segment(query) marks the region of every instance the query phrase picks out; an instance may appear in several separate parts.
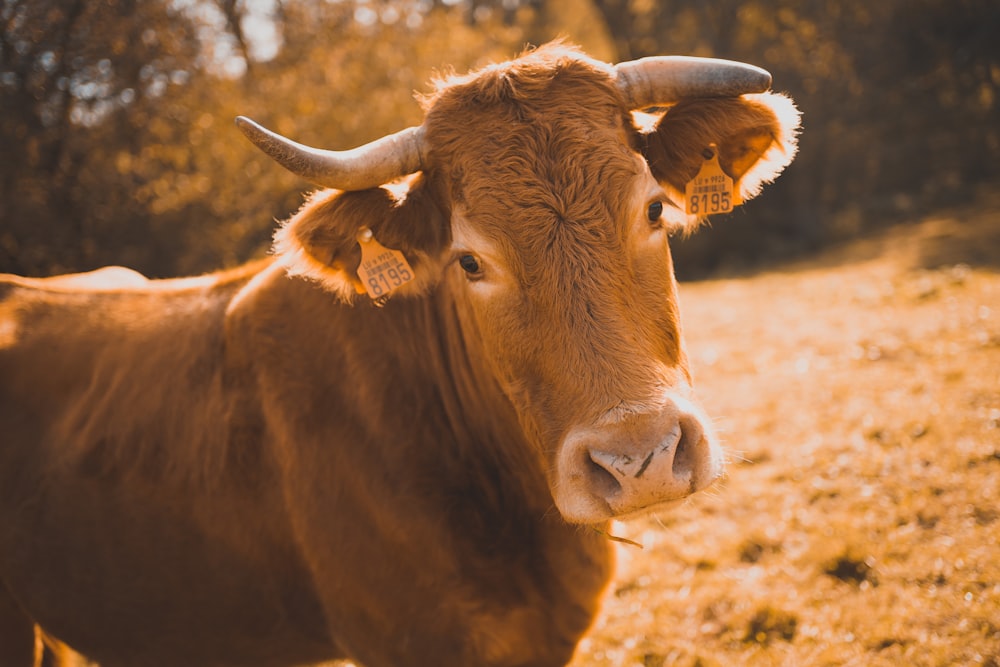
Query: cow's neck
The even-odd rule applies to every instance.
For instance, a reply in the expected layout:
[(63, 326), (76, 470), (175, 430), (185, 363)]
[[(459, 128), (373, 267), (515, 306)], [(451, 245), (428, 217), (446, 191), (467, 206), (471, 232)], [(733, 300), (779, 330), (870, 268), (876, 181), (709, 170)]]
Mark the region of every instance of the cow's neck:
[[(481, 466), (480, 474), (496, 478), (506, 496), (514, 493), (529, 513), (548, 513), (554, 505), (543, 472), (547, 467), (538, 451), (526, 439), (513, 407), (491, 373), (478, 341), (464, 332), (459, 319), (459, 311), (462, 307), (445, 283), (423, 301), (429, 330), (427, 344), (436, 348), (431, 355), (437, 368), (432, 369), (451, 434), (459, 448), (459, 466)], [(514, 497), (498, 498), (500, 510), (509, 509)]]
[[(486, 507), (493, 517), (470, 516), (469, 532), (486, 531), (480, 537), (489, 549), (507, 553), (494, 553), (492, 557), (509, 558), (508, 563), (521, 562), (536, 580), (544, 582), (545, 596), (553, 596), (569, 607), (562, 610), (562, 619), (570, 626), (577, 624), (588, 625), (596, 607), (597, 595), (609, 579), (613, 561), (609, 544), (599, 531), (566, 524), (557, 511), (544, 472), (549, 468), (543, 457), (526, 439), (513, 406), (489, 370), (478, 341), (464, 332), (458, 317), (461, 305), (445, 283), (423, 301), (429, 346), (437, 346), (431, 357), (435, 358), (434, 376), (444, 381), (438, 387), (450, 427), (459, 448), (451, 474), (461, 479), (477, 479), (476, 502), (469, 505), (477, 513)], [(519, 588), (514, 578), (505, 575), (500, 587)], [(479, 574), (485, 581), (494, 576), (489, 571)]]

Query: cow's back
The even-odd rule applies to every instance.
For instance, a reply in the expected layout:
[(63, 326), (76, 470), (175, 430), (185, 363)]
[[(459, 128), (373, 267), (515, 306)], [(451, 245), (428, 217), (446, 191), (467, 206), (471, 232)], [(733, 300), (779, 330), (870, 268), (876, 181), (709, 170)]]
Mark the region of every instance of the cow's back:
[[(0, 292), (0, 415), (7, 430), (6, 450), (24, 447), (43, 454), (47, 465), (89, 457), (92, 463), (126, 468), (147, 463), (163, 453), (155, 451), (157, 441), (192, 441), (188, 438), (148, 436), (152, 431), (169, 436), (172, 429), (185, 428), (201, 432), (214, 421), (207, 418), (222, 396), (218, 383), (225, 364), (223, 332), (225, 308), (241, 283), (210, 276), (192, 281), (127, 281), (119, 287), (91, 279), (95, 274), (82, 274), (38, 280), (6, 277)], [(183, 421), (166, 419), (171, 412), (187, 415)], [(185, 456), (175, 451), (170, 461), (180, 461)]]

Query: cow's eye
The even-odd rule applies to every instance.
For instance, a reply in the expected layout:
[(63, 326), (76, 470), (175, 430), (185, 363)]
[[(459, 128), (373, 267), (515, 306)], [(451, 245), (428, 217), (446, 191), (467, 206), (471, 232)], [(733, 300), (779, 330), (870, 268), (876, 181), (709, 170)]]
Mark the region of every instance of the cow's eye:
[(649, 222), (658, 222), (662, 214), (664, 207), (662, 201), (654, 201), (648, 205), (647, 215)]
[(469, 278), (477, 278), (481, 276), (481, 267), (478, 259), (473, 254), (463, 254), (458, 259), (459, 264), (466, 273)]

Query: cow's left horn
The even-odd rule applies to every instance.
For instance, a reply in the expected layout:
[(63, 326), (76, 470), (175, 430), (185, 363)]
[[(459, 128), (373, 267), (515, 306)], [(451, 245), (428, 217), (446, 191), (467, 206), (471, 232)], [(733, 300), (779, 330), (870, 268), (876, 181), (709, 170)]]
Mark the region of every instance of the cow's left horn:
[(376, 187), (400, 177), (424, 169), (424, 132), (422, 126), (412, 127), (351, 150), (335, 151), (314, 148), (297, 143), (267, 129), (246, 117), (236, 117), (236, 125), (253, 143), (270, 157), (290, 171), (317, 185), (351, 191)]
[(756, 66), (728, 60), (680, 56), (657, 56), (621, 63), (615, 66), (618, 86), (628, 102), (630, 109), (638, 110), (656, 105), (673, 103), (682, 99), (705, 97), (733, 97), (748, 93), (764, 92), (770, 88), (772, 80), (770, 73)]

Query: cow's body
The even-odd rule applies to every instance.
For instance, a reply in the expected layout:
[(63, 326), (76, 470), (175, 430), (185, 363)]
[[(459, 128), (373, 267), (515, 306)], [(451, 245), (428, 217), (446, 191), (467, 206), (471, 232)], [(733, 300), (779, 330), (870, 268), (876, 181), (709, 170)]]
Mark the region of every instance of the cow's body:
[[(0, 415), (8, 442), (31, 442), (32, 448), (0, 448), (0, 549), (5, 583), (45, 629), (103, 664), (298, 664), (349, 654), (372, 664), (404, 664), (415, 656), (439, 656), (444, 664), (473, 664), (483, 651), (497, 659), (530, 649), (564, 662), (588, 622), (609, 569), (606, 545), (595, 533), (570, 527), (553, 514), (542, 474), (517, 458), (516, 429), (479, 401), (490, 402), (451, 381), (471, 373), (459, 349), (449, 347), (448, 314), (429, 301), (397, 300), (380, 310), (343, 305), (311, 282), (287, 280), (281, 268), (257, 266), (251, 271), (171, 285), (102, 292), (6, 284), (3, 304), (16, 304), (16, 346), (0, 352)], [(344, 610), (324, 609), (320, 589), (351, 602)], [(360, 645), (329, 636), (329, 622)], [(323, 321), (323, 329), (289, 326), (302, 321)], [(96, 627), (107, 643), (93, 642)]]
[[(379, 190), (320, 193), (285, 227), (277, 245), (279, 259), (197, 279), (144, 282), (138, 275), (109, 273), (42, 280), (0, 279), (0, 630), (9, 665), (33, 653), (34, 625), (107, 667), (118, 665), (292, 665), (347, 657), (366, 665), (562, 665), (570, 659), (612, 571), (606, 521), (685, 496), (721, 473), (718, 447), (691, 403), (665, 230), (646, 208), (650, 197), (665, 197), (635, 151), (607, 71), (557, 48), (535, 56), (542, 82), (491, 102), (479, 94), (467, 117), (511, 112), (538, 128), (537, 104), (553, 105), (548, 132), (526, 143), (524, 129), (483, 131), (466, 147), (449, 143), (449, 92), (440, 94), (428, 116), (429, 156), (404, 201)], [(381, 309), (351, 304), (358, 228), (407, 253), (419, 278)], [(590, 95), (585, 104), (560, 101), (559, 86)], [(600, 159), (569, 158), (565, 151), (593, 152), (590, 142), (608, 153)], [(612, 190), (585, 207), (586, 191), (600, 184)], [(570, 159), (569, 177), (542, 173)], [(539, 152), (550, 157), (533, 166), (521, 162)], [(522, 189), (518, 199), (497, 199), (509, 188)]]

